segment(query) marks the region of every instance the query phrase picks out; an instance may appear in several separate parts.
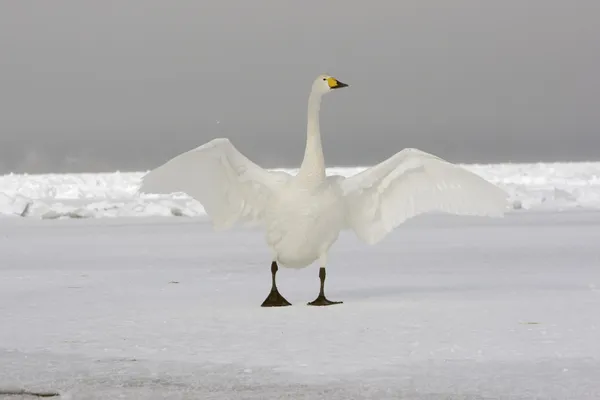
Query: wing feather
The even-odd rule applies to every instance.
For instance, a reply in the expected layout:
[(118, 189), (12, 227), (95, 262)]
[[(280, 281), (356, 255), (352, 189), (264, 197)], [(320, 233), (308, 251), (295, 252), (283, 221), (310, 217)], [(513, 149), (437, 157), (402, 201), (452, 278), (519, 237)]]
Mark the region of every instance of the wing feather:
[(238, 222), (262, 223), (267, 202), (273, 191), (287, 181), (289, 175), (283, 172), (268, 171), (255, 164), (238, 151), (228, 139), (218, 138), (194, 149), (179, 155), (146, 174), (142, 179), (140, 192), (162, 194), (184, 192), (201, 203), (217, 229), (226, 229)]
[(460, 215), (487, 216), (495, 217), (502, 216), (507, 207), (507, 195), (504, 191), (475, 174), (431, 154), (415, 149), (404, 149), (381, 163), (345, 180), (340, 183), (346, 204), (348, 224), (363, 241), (372, 244), (378, 242), (399, 225), (408, 219), (426, 212), (437, 211)]

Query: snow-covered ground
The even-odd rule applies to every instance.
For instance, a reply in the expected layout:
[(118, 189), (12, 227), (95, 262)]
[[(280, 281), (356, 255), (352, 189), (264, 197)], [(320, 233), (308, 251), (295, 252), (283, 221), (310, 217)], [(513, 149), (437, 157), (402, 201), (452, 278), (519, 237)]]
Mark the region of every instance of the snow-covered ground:
[[(350, 233), (342, 235), (331, 254), (327, 285), (328, 296), (345, 304), (322, 308), (305, 306), (318, 292), (317, 267), (300, 270), (282, 269), (278, 275), (280, 290), (294, 306), (276, 309), (258, 307), (270, 289), (269, 255), (259, 231), (244, 229), (214, 233), (205, 218), (143, 218), (42, 220), (35, 218), (5, 218), (0, 221), (0, 391), (59, 392), (62, 399), (313, 399), (600, 399), (600, 210), (569, 211), (563, 212), (515, 212), (502, 219), (461, 218), (446, 216), (424, 216), (408, 221), (377, 246), (364, 246)], [(35, 204), (57, 204), (56, 196), (121, 195), (132, 205), (131, 194), (139, 175), (113, 174), (94, 182), (91, 176), (58, 177), (48, 182), (35, 177), (6, 177), (2, 186), (29, 199), (47, 192), (46, 199)], [(561, 183), (570, 196), (580, 193), (580, 202), (596, 194), (589, 171), (585, 179), (569, 170), (572, 178), (536, 174), (533, 166), (527, 169), (529, 185), (517, 166), (480, 170), (533, 201), (537, 187), (549, 194)], [(85, 183), (84, 190), (68, 185), (68, 181)], [(148, 213), (149, 202), (140, 202), (146, 209), (135, 214)], [(17, 191), (18, 180), (28, 184)], [(119, 202), (105, 197), (106, 204)]]
[[(204, 214), (204, 209), (199, 203), (184, 195), (171, 195), (167, 196), (145, 195), (140, 196), (137, 192), (143, 173), (134, 173), (19, 175), (7, 175), (0, 178), (0, 216), (28, 216), (49, 219), (64, 217), (78, 218), (140, 216), (167, 216), (178, 215), (195, 216)], [(600, 209), (600, 162), (582, 163), (493, 164), (487, 165), (465, 165), (464, 167), (484, 177), (508, 191), (513, 209), (558, 210), (588, 208)], [(363, 168), (331, 168), (328, 173), (348, 176), (361, 172)]]
[[(305, 306), (318, 292), (317, 267), (279, 272), (279, 289), (295, 306), (279, 309), (258, 307), (270, 289), (269, 254), (260, 232), (248, 229), (214, 233), (200, 204), (184, 195), (138, 195), (137, 190), (143, 173), (8, 175), (0, 177), (0, 397), (12, 400), (31, 398), (7, 393), (60, 393), (62, 399), (449, 399), (600, 399), (600, 163), (464, 165), (507, 191), (514, 211), (501, 220), (429, 215), (408, 221), (377, 246), (365, 246), (349, 232), (343, 234), (331, 253), (327, 287), (328, 297), (346, 303), (324, 309)], [(351, 176), (363, 168), (331, 168), (328, 173)], [(195, 218), (156, 218), (181, 215)]]

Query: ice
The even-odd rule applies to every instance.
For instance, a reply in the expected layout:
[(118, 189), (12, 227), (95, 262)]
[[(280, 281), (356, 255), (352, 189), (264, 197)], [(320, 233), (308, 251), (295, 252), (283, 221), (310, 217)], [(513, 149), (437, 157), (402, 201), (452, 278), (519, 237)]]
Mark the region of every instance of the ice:
[[(307, 307), (318, 293), (317, 267), (279, 271), (280, 292), (295, 305), (281, 310), (258, 307), (268, 292), (270, 255), (260, 232), (250, 229), (214, 233), (200, 204), (184, 194), (138, 195), (141, 173), (10, 175), (0, 177), (0, 259), (0, 398), (30, 400), (28, 393), (60, 393), (60, 399), (455, 399), (600, 399), (600, 278), (598, 238), (600, 234), (600, 163), (589, 163), (463, 165), (509, 192), (514, 212), (499, 220), (430, 215), (408, 221), (377, 246), (365, 246), (351, 233), (344, 233), (333, 248), (328, 269), (327, 294), (333, 300), (344, 300), (344, 304), (327, 308)], [(331, 168), (327, 173), (351, 176), (365, 168)]]
[[(117, 173), (90, 174), (7, 175), (0, 177), (0, 216), (23, 216), (45, 219), (68, 218), (85, 218), (151, 216), (199, 216), (205, 214), (202, 205), (184, 194), (160, 195), (138, 195), (138, 190), (143, 173)], [(575, 163), (497, 164), (463, 166), (505, 189), (509, 194), (512, 207), (516, 210), (545, 210), (550, 211), (576, 209), (600, 209), (600, 162)], [(327, 173), (350, 176), (362, 171), (364, 167), (348, 168), (330, 168)], [(293, 174), (297, 170), (287, 169)]]
[(206, 218), (112, 218), (41, 221), (35, 218), (5, 218), (0, 223), (0, 391), (60, 392), (62, 399), (417, 399), (600, 399), (600, 248), (600, 211), (570, 210), (563, 212), (517, 212), (499, 220), (431, 215), (410, 220), (376, 246), (363, 245), (351, 233), (343, 234), (331, 253), (326, 291), (331, 300), (343, 300), (345, 304), (324, 308), (307, 307), (318, 293), (317, 265), (301, 270), (281, 269), (278, 278), (281, 292), (294, 306), (275, 310), (258, 307), (270, 289), (269, 254), (260, 232), (249, 228), (215, 233)]

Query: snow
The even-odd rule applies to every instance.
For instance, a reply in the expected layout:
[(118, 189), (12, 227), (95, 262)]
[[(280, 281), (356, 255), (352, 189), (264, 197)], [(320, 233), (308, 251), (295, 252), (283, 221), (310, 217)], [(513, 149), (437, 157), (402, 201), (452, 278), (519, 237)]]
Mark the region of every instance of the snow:
[[(78, 218), (172, 216), (204, 216), (204, 209), (199, 203), (184, 194), (162, 195), (141, 195), (137, 193), (143, 172), (131, 173), (88, 174), (7, 175), (0, 177), (0, 216), (22, 216), (46, 219), (67, 218)], [(505, 189), (509, 193), (512, 209), (540, 210), (600, 209), (600, 162), (575, 163), (497, 164), (463, 166)], [(330, 168), (327, 173), (350, 176), (362, 171), (364, 167), (349, 168)], [(281, 169), (295, 174), (296, 170)]]
[[(281, 269), (277, 279), (281, 292), (294, 306), (272, 310), (258, 307), (270, 290), (270, 256), (260, 232), (248, 228), (214, 233), (201, 205), (184, 194), (141, 195), (137, 192), (143, 173), (8, 175), (0, 177), (0, 242), (0, 398), (30, 400), (28, 393), (59, 393), (62, 399), (441, 399), (600, 399), (600, 247), (600, 162), (474, 165), (463, 166), (508, 191), (513, 209), (503, 220), (427, 215), (409, 221), (376, 246), (363, 245), (351, 232), (342, 234), (330, 257), (326, 290), (330, 300), (344, 300), (344, 304), (320, 309), (304, 305), (318, 294), (317, 266), (299, 270)], [(350, 176), (365, 168), (330, 168), (328, 173)], [(194, 218), (157, 218), (187, 215)]]
[[(561, 212), (515, 212), (500, 220), (430, 215), (408, 221), (375, 247), (362, 244), (351, 234), (343, 234), (331, 253), (326, 292), (332, 300), (344, 300), (344, 304), (322, 308), (305, 306), (318, 292), (317, 266), (299, 270), (281, 269), (278, 276), (280, 290), (294, 306), (276, 309), (259, 307), (270, 287), (269, 254), (260, 232), (249, 228), (215, 233), (205, 218), (107, 218), (44, 220), (36, 218), (4, 218), (0, 223), (0, 391), (59, 392), (62, 399), (437, 399), (600, 399), (600, 247), (600, 211), (573, 209)], [(54, 204), (57, 196), (72, 196), (78, 201), (123, 201), (122, 209), (132, 213), (131, 197), (140, 174), (113, 174), (41, 178), (12, 176), (2, 186), (26, 199), (55, 190), (42, 204)], [(530, 204), (557, 185), (580, 194), (580, 203), (594, 195), (591, 173), (584, 175), (562, 167), (552, 176), (542, 176), (548, 167), (472, 167), (527, 194), (523, 204)], [(157, 200), (139, 202), (146, 206), (159, 204)]]

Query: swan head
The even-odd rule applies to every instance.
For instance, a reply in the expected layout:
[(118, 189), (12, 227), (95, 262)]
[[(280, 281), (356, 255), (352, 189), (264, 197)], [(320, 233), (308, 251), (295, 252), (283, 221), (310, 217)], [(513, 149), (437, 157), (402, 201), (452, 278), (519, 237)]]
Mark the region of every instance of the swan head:
[(344, 83), (329, 75), (323, 74), (318, 77), (314, 82), (312, 87), (312, 91), (318, 93), (323, 94), (328, 93), (334, 90), (350, 86)]

